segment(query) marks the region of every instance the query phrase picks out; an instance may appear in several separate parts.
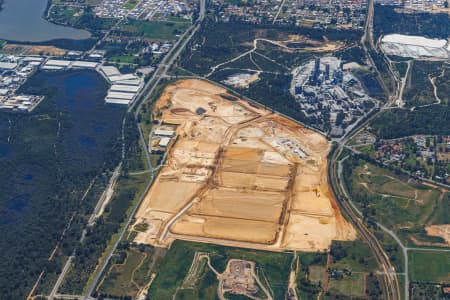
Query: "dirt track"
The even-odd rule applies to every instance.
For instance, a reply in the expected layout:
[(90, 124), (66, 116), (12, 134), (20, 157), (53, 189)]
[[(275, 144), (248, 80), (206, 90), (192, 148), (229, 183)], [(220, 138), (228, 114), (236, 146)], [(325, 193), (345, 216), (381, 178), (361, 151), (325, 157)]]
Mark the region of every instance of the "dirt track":
[(326, 159), (329, 149), (328, 141), (320, 134), (262, 108), (258, 108), (242, 100), (230, 101), (224, 89), (200, 80), (182, 80), (166, 88), (155, 107), (162, 122), (178, 125), (177, 140), (169, 150), (166, 163), (136, 215), (137, 223), (149, 223), (149, 229), (136, 237), (135, 242), (167, 247), (174, 238), (207, 242), (212, 240), (220, 244), (274, 250), (294, 249), (298, 250), (323, 251), (329, 247), (333, 239), (346, 240), (355, 239), (355, 231), (342, 217), (330, 192), (327, 180)]

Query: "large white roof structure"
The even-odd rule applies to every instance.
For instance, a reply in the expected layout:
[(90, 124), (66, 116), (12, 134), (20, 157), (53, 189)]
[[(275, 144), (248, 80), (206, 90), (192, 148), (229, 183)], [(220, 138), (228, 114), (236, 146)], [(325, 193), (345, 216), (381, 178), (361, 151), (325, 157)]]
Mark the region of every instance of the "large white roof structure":
[(54, 60), (50, 59), (44, 64), (47, 66), (54, 66), (69, 67), (72, 62), (73, 61), (61, 60)]
[(114, 104), (127, 105), (130, 103), (130, 100), (119, 99), (111, 98), (107, 98), (109, 97), (105, 98), (105, 102), (110, 104)]
[(110, 91), (107, 95), (108, 98), (115, 99), (119, 99), (132, 100), (135, 96), (137, 94), (132, 93), (114, 92)]
[(121, 75), (120, 71), (116, 68), (117, 67), (112, 66), (101, 66), (100, 69), (108, 78), (110, 76)]
[(74, 61), (72, 66), (78, 68), (96, 68), (98, 64), (99, 63), (94, 62), (84, 61)]
[(11, 70), (17, 67), (17, 63), (4, 62), (0, 62), (0, 69)]
[(112, 91), (125, 92), (129, 92), (134, 93), (138, 92), (140, 88), (139, 86), (127, 85), (126, 85), (115, 84), (111, 86), (110, 90)]
[(425, 57), (433, 57), (437, 58), (448, 59), (449, 55), (448, 56), (447, 41), (444, 39), (432, 39), (419, 36), (414, 36), (398, 34), (391, 34), (383, 37), (381, 41), (381, 47), (386, 54), (393, 55), (416, 58)]
[(382, 38), (382, 42), (390, 43), (394, 43), (407, 45), (411, 45), (427, 47), (432, 48), (443, 48), (447, 43), (447, 41), (443, 39), (434, 39), (426, 38), (421, 36), (417, 36), (397, 34), (389, 34), (391, 35), (387, 35)]

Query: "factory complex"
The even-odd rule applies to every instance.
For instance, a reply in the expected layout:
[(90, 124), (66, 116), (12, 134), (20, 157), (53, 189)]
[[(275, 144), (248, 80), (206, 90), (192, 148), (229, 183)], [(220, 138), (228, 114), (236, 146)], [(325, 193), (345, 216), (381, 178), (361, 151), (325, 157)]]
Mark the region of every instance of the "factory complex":
[(21, 112), (32, 111), (45, 97), (38, 95), (30, 95), (16, 94), (16, 92), (37, 69), (45, 58), (37, 57), (30, 57), (2, 56), (0, 53), (0, 110), (20, 111)]
[(16, 92), (26, 81), (30, 77), (39, 69), (46, 71), (63, 71), (71, 69), (90, 69), (95, 70), (101, 74), (110, 84), (110, 88), (105, 98), (105, 103), (127, 105), (134, 101), (143, 86), (143, 80), (134, 74), (122, 74), (115, 66), (104, 66), (98, 62), (79, 60), (64, 60), (49, 58), (42, 56), (13, 56), (15, 55), (4, 56), (0, 55), (0, 109), (14, 111), (32, 111), (45, 97), (38, 95), (27, 95), (17, 94)]
[(351, 124), (355, 124), (355, 121), (367, 114), (370, 108), (374, 106), (374, 100), (368, 96), (359, 80), (349, 71), (343, 69), (343, 65), (340, 59), (331, 56), (322, 58), (318, 57), (311, 61), (294, 69), (293, 74), (290, 91), (306, 116), (317, 120), (315, 126), (319, 128), (323, 131), (329, 131), (332, 137), (338, 137), (343, 136), (345, 132), (351, 129)]

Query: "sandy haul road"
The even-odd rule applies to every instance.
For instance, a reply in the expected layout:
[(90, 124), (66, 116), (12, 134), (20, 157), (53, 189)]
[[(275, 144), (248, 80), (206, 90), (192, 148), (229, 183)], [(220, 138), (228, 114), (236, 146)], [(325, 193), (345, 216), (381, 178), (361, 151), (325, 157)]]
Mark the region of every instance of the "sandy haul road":
[(168, 246), (175, 239), (181, 239), (268, 250), (297, 250), (322, 251), (329, 248), (332, 240), (353, 240), (356, 235), (354, 229), (343, 219), (328, 186), (326, 157), (330, 147), (325, 137), (294, 122), (230, 95), (222, 88), (201, 80), (182, 80), (166, 88), (155, 107), (155, 114), (162, 123), (177, 125), (176, 140), (169, 148), (166, 162), (136, 215), (136, 224), (145, 223), (149, 225), (147, 230), (138, 234), (134, 242), (151, 244), (157, 246)]

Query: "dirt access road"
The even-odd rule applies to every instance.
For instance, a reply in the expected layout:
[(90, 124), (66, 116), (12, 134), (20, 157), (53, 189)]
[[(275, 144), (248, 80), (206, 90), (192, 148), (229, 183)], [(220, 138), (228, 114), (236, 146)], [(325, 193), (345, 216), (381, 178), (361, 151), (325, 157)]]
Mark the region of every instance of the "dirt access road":
[(136, 224), (147, 223), (149, 229), (138, 234), (134, 242), (166, 247), (175, 239), (180, 239), (267, 250), (286, 250), (323, 251), (329, 248), (332, 240), (353, 240), (356, 235), (355, 230), (342, 218), (327, 181), (327, 155), (330, 149), (328, 141), (320, 134), (272, 112), (231, 95), (223, 88), (201, 80), (181, 80), (167, 87), (156, 104), (154, 114), (161, 123), (177, 125), (176, 136), (168, 148), (167, 160), (135, 216)]

